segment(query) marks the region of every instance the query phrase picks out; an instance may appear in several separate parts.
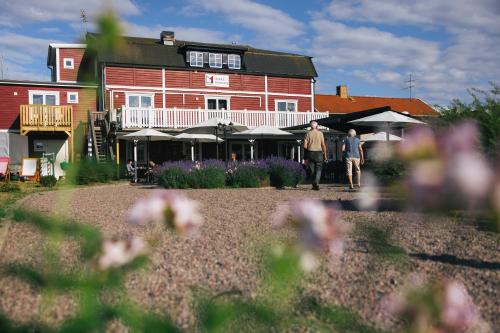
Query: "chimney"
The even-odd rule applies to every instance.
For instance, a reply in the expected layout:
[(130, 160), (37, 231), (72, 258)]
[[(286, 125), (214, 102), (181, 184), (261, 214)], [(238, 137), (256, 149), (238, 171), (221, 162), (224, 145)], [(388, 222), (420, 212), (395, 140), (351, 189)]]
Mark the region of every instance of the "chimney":
[(175, 33), (172, 31), (162, 31), (160, 35), (160, 39), (162, 44), (167, 45), (173, 46), (174, 45), (175, 37)]
[(348, 94), (347, 85), (340, 85), (336, 87), (337, 95), (338, 96), (342, 98), (348, 98)]

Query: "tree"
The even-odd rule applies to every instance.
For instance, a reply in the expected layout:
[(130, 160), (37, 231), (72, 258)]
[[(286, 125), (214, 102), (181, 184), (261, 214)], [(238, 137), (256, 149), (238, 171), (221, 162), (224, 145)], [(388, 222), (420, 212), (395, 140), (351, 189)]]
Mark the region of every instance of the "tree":
[(442, 124), (446, 126), (467, 120), (472, 120), (477, 122), (481, 129), (481, 143), (485, 153), (493, 157), (500, 157), (500, 85), (490, 82), (491, 90), (487, 91), (475, 88), (467, 90), (473, 99), (470, 103), (464, 102), (458, 99), (453, 100), (448, 107), (437, 107), (441, 113)]

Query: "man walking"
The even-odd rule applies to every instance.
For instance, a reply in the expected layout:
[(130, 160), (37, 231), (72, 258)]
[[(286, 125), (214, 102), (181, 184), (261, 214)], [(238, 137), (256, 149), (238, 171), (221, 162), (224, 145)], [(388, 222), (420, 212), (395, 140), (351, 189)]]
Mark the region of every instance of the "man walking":
[(304, 146), (306, 158), (308, 162), (308, 167), (310, 168), (312, 180), (312, 190), (319, 190), (319, 184), (321, 177), (322, 165), (324, 160), (326, 160), (326, 145), (325, 145), (323, 133), (317, 129), (318, 125), (317, 121), (311, 121), (310, 124), (311, 129), (307, 133), (304, 140)]
[(350, 185), (350, 189), (354, 189), (353, 180), (353, 166), (356, 172), (357, 180), (357, 186), (361, 188), (361, 174), (360, 165), (364, 164), (364, 157), (362, 145), (360, 141), (356, 136), (356, 132), (353, 128), (348, 131), (348, 137), (343, 141), (342, 149), (346, 163), (346, 168), (348, 180)]

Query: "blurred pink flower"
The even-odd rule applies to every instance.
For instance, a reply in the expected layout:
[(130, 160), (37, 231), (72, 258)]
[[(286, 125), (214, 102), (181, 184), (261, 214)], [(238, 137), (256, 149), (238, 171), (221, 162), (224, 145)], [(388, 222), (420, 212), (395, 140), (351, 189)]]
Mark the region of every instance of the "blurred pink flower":
[(455, 154), (451, 159), (451, 163), (447, 166), (451, 184), (457, 186), (459, 191), (469, 203), (473, 204), (479, 200), (484, 199), (490, 192), (492, 185), (494, 176), (493, 171), (483, 155), (475, 151), (470, 152), (463, 152)]
[(284, 226), (287, 222), (291, 222), (300, 232), (300, 237), (307, 249), (327, 249), (332, 256), (340, 256), (343, 252), (345, 235), (350, 231), (350, 226), (341, 220), (339, 212), (335, 208), (326, 205), (319, 200), (305, 199), (303, 200), (296, 200), (286, 205), (279, 206), (275, 215), (273, 223), (275, 227), (279, 227)]
[(128, 221), (133, 224), (144, 225), (150, 223), (163, 223), (169, 228), (174, 230), (180, 234), (187, 235), (195, 235), (203, 223), (203, 219), (199, 211), (199, 204), (183, 195), (172, 191), (157, 191), (148, 198), (139, 200), (131, 209), (128, 216)]
[(447, 332), (458, 332), (461, 330), (475, 326), (479, 320), (479, 313), (478, 309), (473, 302), (464, 285), (456, 281), (450, 281), (445, 287), (443, 307), (442, 309), (441, 318), (443, 329)]
[(419, 126), (408, 131), (405, 135), (404, 139), (397, 146), (397, 152), (400, 157), (406, 160), (412, 160), (431, 157), (437, 156), (438, 152), (436, 133), (429, 127)]
[(466, 121), (451, 127), (439, 135), (439, 140), (440, 150), (448, 156), (453, 156), (454, 154), (468, 152), (477, 152), (479, 149), (479, 144), (480, 132), (476, 123), (470, 121)]
[(146, 246), (142, 239), (137, 237), (133, 237), (126, 240), (105, 240), (102, 245), (102, 254), (98, 261), (99, 268), (103, 270), (111, 268), (117, 268), (125, 265), (133, 261), (137, 257), (146, 253)]

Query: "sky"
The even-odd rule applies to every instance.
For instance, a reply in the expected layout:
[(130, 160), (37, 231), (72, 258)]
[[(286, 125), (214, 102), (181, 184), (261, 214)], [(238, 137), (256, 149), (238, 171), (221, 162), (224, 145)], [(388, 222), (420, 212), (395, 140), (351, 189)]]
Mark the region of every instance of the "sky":
[[(3, 79), (50, 80), (50, 72), (46, 65), (48, 43), (61, 42), (79, 42), (85, 31), (95, 31), (94, 20), (101, 11), (112, 8), (119, 17), (127, 35), (157, 38), (162, 30), (174, 30), (178, 39), (206, 42), (219, 42), (245, 44), (261, 48), (304, 54), (312, 57), (318, 73), (317, 93), (335, 93), (336, 85), (347, 84), (351, 96), (367, 96), (409, 97), (408, 81), (410, 74), (414, 80), (412, 94), (430, 104), (448, 105), (453, 98), (468, 99), (467, 88), (489, 89), (489, 82), (500, 83), (500, 0), (309, 0), (305, 1), (275, 0), (187, 0), (183, 1), (133, 0), (0, 0), (0, 60), (3, 64)], [(88, 23), (82, 24), (80, 17), (81, 8), (86, 11)]]

